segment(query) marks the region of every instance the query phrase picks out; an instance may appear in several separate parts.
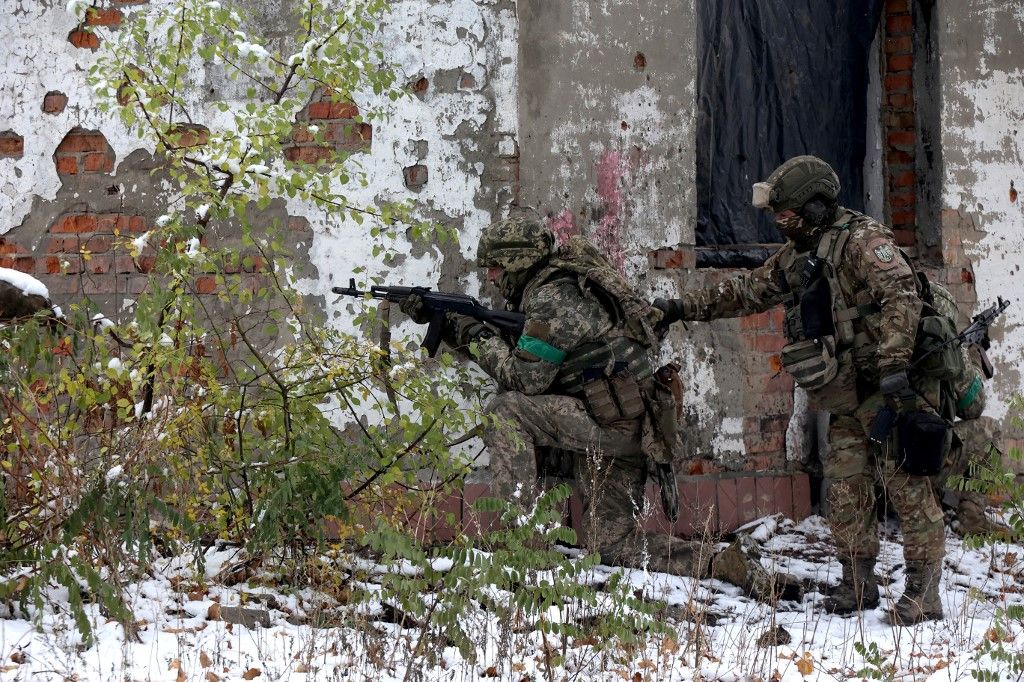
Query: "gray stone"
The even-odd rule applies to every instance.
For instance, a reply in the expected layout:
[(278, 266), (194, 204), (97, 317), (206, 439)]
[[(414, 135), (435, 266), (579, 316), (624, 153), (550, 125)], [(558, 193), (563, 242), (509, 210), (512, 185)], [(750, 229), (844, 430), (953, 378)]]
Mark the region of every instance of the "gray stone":
[(220, 610), (221, 620), (228, 623), (238, 624), (250, 629), (256, 629), (257, 626), (266, 627), (270, 627), (271, 623), (270, 612), (264, 609), (259, 609), (240, 607), (229, 607), (223, 606)]

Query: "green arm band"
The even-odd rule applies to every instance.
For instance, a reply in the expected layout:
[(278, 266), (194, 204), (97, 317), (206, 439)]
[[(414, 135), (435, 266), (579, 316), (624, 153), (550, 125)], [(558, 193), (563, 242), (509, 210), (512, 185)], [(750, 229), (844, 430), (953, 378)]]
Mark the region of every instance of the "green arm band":
[(975, 376), (973, 381), (964, 395), (957, 401), (957, 409), (963, 410), (972, 404), (976, 398), (982, 387), (982, 382), (979, 376)]
[(530, 353), (554, 365), (560, 365), (564, 360), (566, 356), (566, 352), (560, 350), (542, 340), (523, 334), (519, 339), (517, 348)]

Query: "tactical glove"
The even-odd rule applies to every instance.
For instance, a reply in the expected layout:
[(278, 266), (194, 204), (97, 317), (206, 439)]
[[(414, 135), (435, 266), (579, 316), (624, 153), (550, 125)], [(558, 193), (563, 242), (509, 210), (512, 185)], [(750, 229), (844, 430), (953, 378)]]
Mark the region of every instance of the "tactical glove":
[(655, 479), (660, 489), (660, 495), (662, 507), (666, 517), (673, 523), (677, 522), (678, 516), (678, 487), (676, 483), (676, 475), (672, 464), (655, 463), (653, 471)]
[(400, 302), (399, 306), (400, 310), (418, 324), (427, 324), (430, 320), (430, 315), (420, 295), (414, 293), (408, 296)]
[(683, 301), (680, 299), (671, 299), (656, 298), (651, 305), (662, 312), (663, 316), (656, 326), (656, 331), (662, 332), (668, 329), (672, 323), (679, 321), (683, 319)]
[(896, 403), (896, 406), (902, 409), (913, 409), (915, 405), (917, 395), (911, 386), (906, 370), (901, 370), (886, 375), (882, 377), (879, 383), (879, 387), (882, 394)]
[(455, 314), (449, 314), (447, 319), (446, 332), (446, 341), (454, 347), (464, 347), (474, 342), (494, 336), (495, 332), (492, 328), (470, 316)]

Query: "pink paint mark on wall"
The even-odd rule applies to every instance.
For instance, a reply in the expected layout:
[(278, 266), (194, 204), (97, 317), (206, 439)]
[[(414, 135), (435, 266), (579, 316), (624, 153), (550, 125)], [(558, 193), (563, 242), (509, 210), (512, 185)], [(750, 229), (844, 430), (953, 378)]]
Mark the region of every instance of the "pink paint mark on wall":
[(596, 226), (593, 237), (595, 242), (609, 260), (620, 272), (624, 272), (625, 260), (625, 250), (622, 243), (622, 230), (626, 198), (622, 188), (622, 179), (629, 166), (629, 161), (617, 152), (608, 150), (596, 164), (597, 184), (597, 193), (601, 203), (602, 212)]
[(576, 216), (572, 210), (565, 208), (559, 215), (548, 218), (548, 225), (555, 237), (558, 245), (565, 243), (568, 239), (581, 233), (580, 229), (576, 222)]

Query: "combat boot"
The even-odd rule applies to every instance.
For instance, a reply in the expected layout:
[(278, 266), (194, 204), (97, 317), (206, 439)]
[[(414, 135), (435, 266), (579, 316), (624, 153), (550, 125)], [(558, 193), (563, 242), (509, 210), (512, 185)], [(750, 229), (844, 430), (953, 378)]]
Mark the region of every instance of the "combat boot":
[(969, 493), (961, 493), (956, 513), (958, 523), (956, 527), (957, 533), (962, 537), (973, 535), (995, 535), (1009, 538), (1012, 534), (1011, 528), (1003, 524), (995, 522), (988, 518), (985, 512), (985, 502), (983, 496)]
[(824, 601), (824, 608), (828, 612), (842, 615), (877, 607), (879, 603), (879, 591), (876, 577), (874, 573), (875, 558), (857, 558), (855, 559), (841, 559), (842, 573), (842, 580), (839, 584)]
[(903, 595), (893, 608), (888, 621), (894, 625), (911, 625), (930, 620), (942, 620), (944, 615), (939, 592), (942, 570), (941, 560), (933, 562), (907, 561), (907, 570), (906, 587)]
[(774, 576), (761, 565), (759, 551), (753, 542), (744, 536), (740, 536), (725, 549), (712, 558), (710, 569), (711, 577), (731, 583), (740, 587), (751, 597), (769, 603), (775, 603), (781, 595), (781, 589)]

